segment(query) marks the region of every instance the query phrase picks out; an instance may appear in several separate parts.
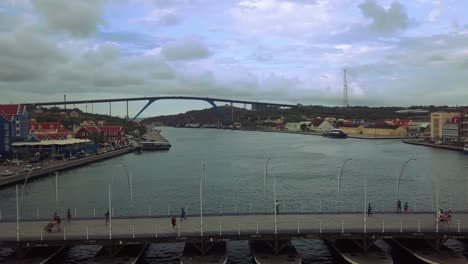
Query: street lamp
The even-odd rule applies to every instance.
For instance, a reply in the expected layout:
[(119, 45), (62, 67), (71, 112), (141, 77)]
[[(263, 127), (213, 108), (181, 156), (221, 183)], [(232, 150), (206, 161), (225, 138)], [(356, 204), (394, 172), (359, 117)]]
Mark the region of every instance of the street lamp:
[(268, 157), (265, 167), (264, 180), (264, 196), (266, 192), (267, 179), (268, 173), (268, 166), (271, 159), (271, 157)]
[(341, 189), (341, 186), (342, 176), (345, 165), (347, 162), (352, 160), (352, 158), (347, 158), (343, 163), (340, 169), (340, 173), (339, 171), (337, 183), (338, 184), (337, 189), (337, 200), (339, 201)]
[(399, 198), (400, 182), (401, 178), (403, 174), (404, 170), (409, 162), (413, 161), (417, 161), (416, 160), (415, 158), (411, 158), (407, 160), (406, 160), (402, 167), (399, 175), (396, 179), (396, 197), (397, 201)]

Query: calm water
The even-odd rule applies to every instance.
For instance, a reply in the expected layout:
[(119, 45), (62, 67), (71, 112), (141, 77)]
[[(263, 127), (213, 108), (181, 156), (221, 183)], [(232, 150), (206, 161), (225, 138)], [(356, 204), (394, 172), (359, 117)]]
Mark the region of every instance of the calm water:
[[(468, 155), (460, 153), (404, 144), (397, 140), (385, 140), (331, 139), (314, 136), (274, 133), (202, 129), (163, 128), (162, 134), (170, 141), (173, 147), (169, 152), (147, 152), (139, 155), (131, 154), (85, 167), (61, 173), (59, 177), (59, 203), (63, 216), (66, 208), (76, 208), (78, 216), (92, 216), (95, 209), (97, 216), (102, 216), (107, 205), (107, 185), (113, 181), (113, 200), (115, 215), (147, 214), (150, 206), (153, 214), (167, 214), (168, 209), (178, 214), (181, 206), (187, 206), (189, 214), (199, 212), (199, 185), (203, 161), (207, 162), (207, 190), (205, 204), (206, 212), (218, 213), (220, 209), (224, 212), (248, 212), (251, 205), (253, 211), (272, 211), (272, 178), (276, 176), (278, 198), (286, 211), (320, 211), (334, 211), (346, 209), (363, 210), (364, 177), (367, 177), (367, 187), (368, 201), (372, 202), (375, 211), (394, 209), (396, 185), (395, 179), (407, 159), (414, 158), (418, 160), (409, 162), (403, 173), (400, 186), (400, 197), (409, 203), (411, 208), (433, 210), (436, 186), (439, 182), (441, 208), (467, 209)], [(36, 217), (38, 208), (41, 217), (51, 216), (55, 206), (54, 179), (50, 177), (32, 181), (26, 186), (22, 206), (23, 218)], [(298, 241), (296, 244), (306, 263), (328, 263), (332, 261), (330, 252), (321, 241)], [(170, 245), (153, 245), (147, 253), (147, 260), (156, 263), (175, 263), (184, 245), (174, 244)], [(0, 189), (0, 207), (4, 218), (15, 218), (15, 187)], [(243, 263), (251, 261), (247, 242), (229, 242), (229, 255), (231, 263)], [(73, 250), (68, 258), (80, 262), (89, 261), (89, 250), (78, 247)], [(336, 203), (338, 169), (347, 158), (353, 158), (345, 166), (342, 176), (341, 202)], [(131, 209), (127, 173), (133, 174), (134, 198), (135, 207)], [(271, 157), (266, 190), (264, 190), (264, 169), (267, 157)]]

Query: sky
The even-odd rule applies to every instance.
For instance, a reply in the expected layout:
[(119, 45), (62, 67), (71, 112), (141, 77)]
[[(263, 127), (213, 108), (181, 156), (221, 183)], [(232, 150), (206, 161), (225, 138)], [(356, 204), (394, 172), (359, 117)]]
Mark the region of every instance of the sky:
[[(68, 100), (169, 95), (184, 95), (277, 102), (335, 106), (343, 105), (343, 69), (347, 68), (349, 104), (375, 106), (444, 105), (467, 105), (468, 89), (468, 0), (239, 0), (30, 0), (0, 0), (0, 103), (15, 103), (63, 100), (64, 93)], [(205, 101), (167, 101), (155, 102), (142, 116), (171, 114), (210, 107)], [(108, 105), (77, 106), (83, 110), (108, 113)], [(112, 114), (125, 116), (125, 103), (112, 105)], [(135, 114), (145, 103), (130, 103), (130, 115)]]

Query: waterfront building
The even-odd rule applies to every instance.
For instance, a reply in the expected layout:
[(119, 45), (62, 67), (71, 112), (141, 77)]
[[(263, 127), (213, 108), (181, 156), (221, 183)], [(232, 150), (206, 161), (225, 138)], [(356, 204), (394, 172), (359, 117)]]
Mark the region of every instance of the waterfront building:
[(377, 123), (373, 124), (363, 125), (362, 134), (370, 136), (380, 136), (401, 137), (405, 137), (409, 136), (407, 131), (404, 127), (393, 125), (389, 125), (385, 123)]
[(460, 139), (465, 142), (468, 142), (468, 107), (466, 107), (463, 115), (461, 118), (460, 122), (459, 133)]
[(450, 120), (454, 117), (460, 116), (460, 113), (456, 112), (449, 112), (451, 113), (443, 112), (433, 112), (435, 113), (431, 113), (431, 119), (430, 117), (431, 127), (431, 138), (434, 140), (442, 139), (443, 135), (443, 130), (444, 126), (442, 126), (446, 123), (450, 123)]
[(451, 142), (455, 142), (459, 140), (459, 126), (462, 118), (457, 116), (458, 117), (454, 117), (447, 123), (443, 124), (443, 130), (442, 141), (446, 144), (450, 143)]
[(102, 141), (97, 143), (108, 143), (115, 146), (123, 144), (124, 136), (124, 131), (122, 126), (84, 126), (77, 131), (75, 137), (81, 139), (92, 139), (96, 141)]
[(360, 124), (348, 123), (344, 123), (338, 127), (341, 130), (345, 133), (348, 134), (362, 134), (363, 126)]
[(306, 130), (310, 130), (309, 129), (311, 125), (311, 122), (309, 121), (303, 121), (299, 122), (294, 122), (286, 123), (284, 126), (285, 130), (295, 132), (303, 131), (301, 129), (301, 125), (304, 124), (306, 125)]
[(27, 138), (28, 128), (28, 115), (26, 107), (23, 105), (13, 104), (8, 105), (0, 105), (0, 151), (1, 159), (7, 158), (12, 159), (13, 158), (12, 143), (16, 141), (22, 141)]
[(48, 140), (38, 141), (32, 138), (32, 140), (24, 142), (16, 142), (12, 144), (13, 150), (17, 157), (22, 159), (26, 159), (34, 157), (39, 153), (40, 156), (44, 158), (52, 158), (54, 159), (69, 158), (73, 156), (85, 155), (87, 153), (97, 153), (98, 149), (98, 145), (94, 144), (91, 140), (85, 139), (73, 139), (75, 138), (60, 140)]
[(35, 137), (39, 140), (60, 140), (71, 139), (73, 136), (73, 132), (63, 127), (60, 122), (53, 122), (41, 123), (31, 122), (29, 125), (29, 135)]

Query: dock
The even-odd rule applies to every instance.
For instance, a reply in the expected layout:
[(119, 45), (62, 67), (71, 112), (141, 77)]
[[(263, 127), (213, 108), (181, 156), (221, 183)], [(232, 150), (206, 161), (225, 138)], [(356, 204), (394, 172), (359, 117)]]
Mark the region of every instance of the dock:
[(455, 151), (463, 151), (464, 146), (457, 146), (437, 144), (429, 143), (425, 142), (421, 142), (413, 140), (402, 140), (402, 142), (408, 144), (424, 146), (429, 147), (444, 149)]

